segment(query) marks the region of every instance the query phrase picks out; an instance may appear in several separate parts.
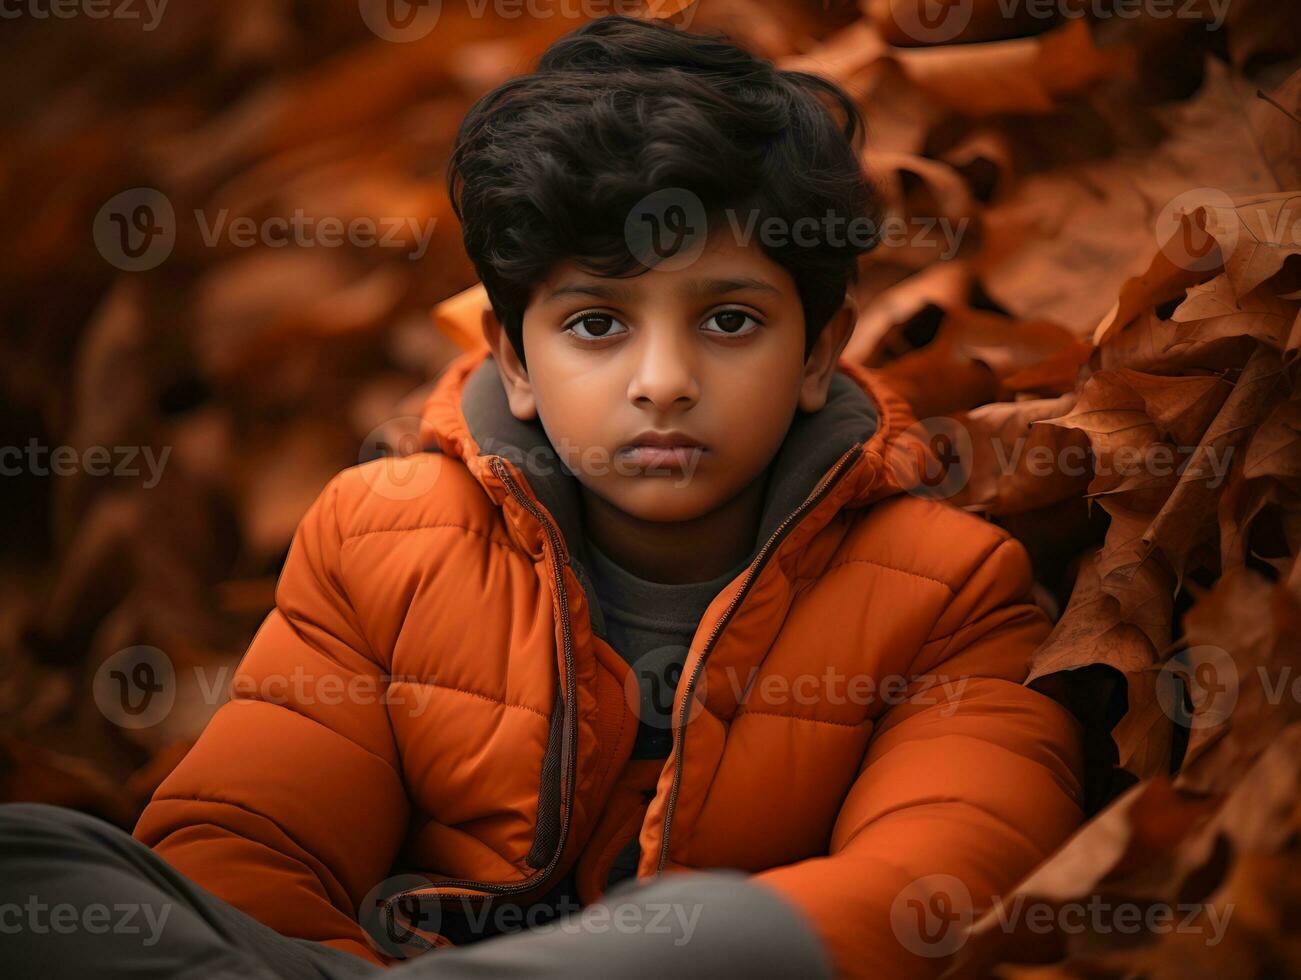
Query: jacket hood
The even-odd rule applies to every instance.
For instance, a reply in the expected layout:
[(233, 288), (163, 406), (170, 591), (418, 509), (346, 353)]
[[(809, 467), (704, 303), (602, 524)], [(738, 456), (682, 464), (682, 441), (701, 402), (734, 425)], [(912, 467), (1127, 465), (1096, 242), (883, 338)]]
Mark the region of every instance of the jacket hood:
[[(860, 507), (905, 489), (905, 466), (897, 465), (905, 456), (895, 444), (915, 420), (906, 403), (869, 371), (842, 359), (829, 387), (827, 403), (815, 413), (798, 410), (773, 462), (752, 554), (807, 497), (843, 455), (858, 446), (861, 451), (842, 481), (840, 508)], [(490, 464), (499, 455), (514, 465), (519, 482), (556, 522), (568, 551), (583, 554), (581, 505), (577, 478), (554, 450), (539, 420), (522, 421), (512, 416), (499, 372), (488, 348), (480, 347), (455, 357), (431, 392), (421, 412), (421, 447), (443, 453), (462, 461), (499, 507), (508, 493)]]

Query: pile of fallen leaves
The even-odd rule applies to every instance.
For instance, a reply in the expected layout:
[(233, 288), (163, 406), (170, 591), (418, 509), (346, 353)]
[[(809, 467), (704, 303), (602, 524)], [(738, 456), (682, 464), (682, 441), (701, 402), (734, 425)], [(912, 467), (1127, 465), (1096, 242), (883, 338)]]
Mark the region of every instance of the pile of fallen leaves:
[[(1058, 907), (1100, 896), (1139, 904), (1232, 907), (1223, 942), (1175, 930), (1140, 936), (1097, 928), (1025, 935), (984, 916), (955, 958), (958, 971), (1026, 976), (1301, 976), (1301, 837), (1301, 457), (1297, 354), (1301, 347), (1301, 25), (1295, 5), (1261, 0), (1046, 4), (1032, 0), (710, 1), (651, 5), (690, 30), (718, 29), (780, 64), (830, 74), (858, 99), (870, 127), (865, 163), (887, 202), (886, 242), (862, 261), (861, 318), (846, 355), (878, 371), (913, 404), (931, 486), (1013, 531), (1035, 559), (1038, 599), (1059, 622), (1033, 664), (1032, 683), (1072, 706), (1089, 730), (1089, 823), (1011, 895)], [(477, 96), (522, 69), (573, 20), (506, 16), (445, 2), (434, 32), (399, 43), (370, 31), (352, 0), (191, 0), (168, 8), (153, 30), (119, 18), (7, 20), (0, 197), (9, 223), (0, 245), (2, 446), (91, 447), (137, 447), (135, 466), (3, 476), (6, 547), (0, 573), (0, 799), (38, 799), (80, 807), (126, 826), (218, 706), (222, 684), (270, 607), (276, 574), (297, 520), (331, 474), (396, 444), (437, 373), (473, 337), (429, 326), (436, 303), (475, 301), (474, 282), (443, 187), (442, 170), (459, 119)], [(163, 649), (175, 668), (176, 704), (159, 725), (112, 725), (95, 700), (104, 664), (133, 645)], [(293, 215), (404, 220), (391, 247), (244, 247), (212, 227)], [(97, 245), (97, 220), (116, 195), (144, 190), (164, 197), (177, 217), (167, 260), (132, 272)]]
[[(923, 418), (917, 433), (941, 467), (932, 480), (951, 501), (1007, 526), (1030, 550), (1057, 626), (1034, 660), (1030, 682), (1073, 706), (1089, 728), (1089, 825), (976, 924), (955, 960), (957, 974), (1026, 976), (1301, 976), (1301, 683), (1301, 385), (1301, 77), (1296, 60), (1301, 12), (1285, 4), (1234, 3), (1218, 32), (1206, 20), (1068, 19), (1030, 37), (978, 0), (965, 33), (944, 46), (886, 46), (927, 13), (927, 0), (868, 3), (869, 17), (828, 38), (820, 57), (860, 96), (875, 137), (865, 162), (919, 234), (871, 256), (852, 353), (896, 384)], [(1022, 901), (1056, 912), (1105, 906), (1198, 911), (1196, 927), (1128, 930), (1102, 918), (1073, 929), (1008, 928), (1008, 911)], [(970, 229), (950, 258), (923, 216)], [(1227, 925), (1211, 941), (1207, 917)]]

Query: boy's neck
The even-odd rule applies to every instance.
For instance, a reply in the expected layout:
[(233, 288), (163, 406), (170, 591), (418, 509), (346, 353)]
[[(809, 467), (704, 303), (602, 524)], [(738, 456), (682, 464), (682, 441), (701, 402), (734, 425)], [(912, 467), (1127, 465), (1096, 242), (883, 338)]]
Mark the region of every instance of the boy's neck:
[(650, 581), (668, 584), (677, 584), (706, 581), (719, 576), (746, 560), (752, 553), (762, 511), (769, 470), (765, 471), (737, 495), (715, 510), (688, 521), (666, 522), (643, 520), (621, 510), (580, 485), (584, 532), (604, 554), (633, 574)]

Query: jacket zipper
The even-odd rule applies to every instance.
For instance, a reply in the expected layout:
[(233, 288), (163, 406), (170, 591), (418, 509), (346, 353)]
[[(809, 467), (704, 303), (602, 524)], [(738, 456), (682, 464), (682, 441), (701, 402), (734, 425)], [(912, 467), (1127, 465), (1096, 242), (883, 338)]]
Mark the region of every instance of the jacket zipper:
[[(562, 809), (560, 830), (555, 850), (546, 867), (535, 874), (519, 882), (508, 884), (467, 880), (440, 881), (434, 888), (470, 888), (501, 896), (531, 891), (544, 883), (552, 876), (564, 851), (570, 827), (576, 772), (577, 724), (570, 722), (570, 715), (576, 708), (576, 682), (568, 599), (561, 556), (564, 552), (561, 536), (553, 523), (521, 490), (499, 457), (494, 457), (490, 464), (494, 472), (512, 494), (544, 528), (552, 545), (557, 597), (561, 615), (562, 642), (566, 676), (565, 681), (564, 725), (567, 731), (568, 750), (566, 771), (568, 791), (564, 779), (560, 788)], [(385, 900), (390, 916), (393, 904), (408, 894), (425, 892), (422, 887), (399, 893)]]
[(673, 780), (665, 811), (660, 850), (656, 873), (661, 875), (666, 864), (673, 816), (683, 770), (686, 717), (698, 678), (712, 649), (721, 633), (762, 569), (772, 551), (801, 515), (824, 498), (839, 481), (849, 466), (862, 452), (864, 444), (860, 442), (846, 451), (828, 473), (822, 482), (774, 531), (751, 564), (742, 585), (712, 629), (699, 659), (688, 680), (677, 725), (673, 729), (674, 746), (677, 751)]

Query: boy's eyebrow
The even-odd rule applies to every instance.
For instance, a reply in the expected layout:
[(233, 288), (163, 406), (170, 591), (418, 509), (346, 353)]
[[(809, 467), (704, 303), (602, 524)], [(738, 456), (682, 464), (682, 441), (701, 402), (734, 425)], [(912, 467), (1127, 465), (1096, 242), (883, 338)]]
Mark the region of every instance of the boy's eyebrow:
[(626, 290), (620, 286), (597, 283), (570, 283), (560, 285), (547, 296), (548, 300), (570, 294), (590, 295), (601, 299), (622, 299), (626, 294)]
[(781, 290), (766, 281), (749, 277), (735, 277), (731, 278), (700, 280), (693, 280), (687, 287), (690, 293), (697, 296), (705, 296), (722, 294), (739, 290), (752, 289), (771, 292), (779, 295)]
[[(730, 277), (718, 279), (693, 280), (687, 284), (686, 289), (690, 295), (700, 297), (723, 294), (739, 290), (751, 289), (780, 294), (780, 289), (765, 281), (749, 277)], [(591, 282), (561, 284), (548, 295), (548, 300), (570, 294), (588, 295), (603, 299), (614, 300), (625, 299), (629, 291), (621, 285)]]

